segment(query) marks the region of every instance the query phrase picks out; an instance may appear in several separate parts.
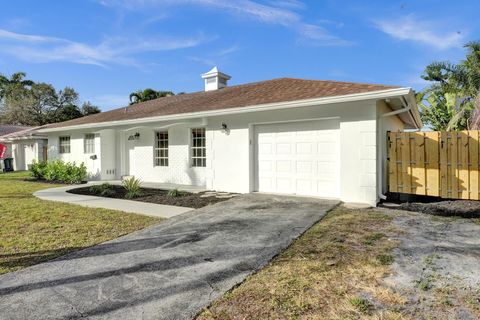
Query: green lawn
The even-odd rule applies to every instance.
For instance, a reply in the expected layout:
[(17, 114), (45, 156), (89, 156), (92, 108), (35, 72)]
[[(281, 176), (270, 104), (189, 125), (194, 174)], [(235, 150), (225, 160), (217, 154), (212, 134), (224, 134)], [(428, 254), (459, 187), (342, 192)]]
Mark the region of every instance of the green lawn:
[(88, 208), (55, 202), (45, 201), (35, 198), (32, 193), (42, 189), (55, 187), (56, 185), (24, 181), (30, 175), (24, 171), (15, 173), (0, 173), (0, 274), (10, 272), (60, 256), (71, 251), (91, 246), (143, 228), (159, 222), (161, 219), (109, 210)]

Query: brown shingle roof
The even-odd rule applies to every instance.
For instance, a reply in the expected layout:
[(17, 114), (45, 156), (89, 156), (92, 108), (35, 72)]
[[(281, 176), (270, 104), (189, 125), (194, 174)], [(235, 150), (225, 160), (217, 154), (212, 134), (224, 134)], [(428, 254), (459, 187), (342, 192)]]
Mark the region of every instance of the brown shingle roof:
[(37, 137), (41, 138), (41, 134), (38, 134), (37, 130), (44, 127), (38, 126), (40, 127), (23, 127), (24, 129), (19, 131), (13, 132), (10, 133), (2, 136), (0, 136), (0, 141), (14, 140), (17, 139), (33, 138)]
[(28, 129), (29, 128), (31, 128), (27, 126), (9, 125), (0, 125), (0, 136), (1, 136), (12, 133)]
[(57, 128), (85, 124), (124, 120), (196, 112), (227, 109), (272, 103), (335, 96), (391, 89), (399, 87), (382, 85), (331, 81), (309, 80), (287, 78), (269, 80), (228, 87), (213, 91), (184, 94), (157, 99), (85, 117), (45, 126), (45, 128)]

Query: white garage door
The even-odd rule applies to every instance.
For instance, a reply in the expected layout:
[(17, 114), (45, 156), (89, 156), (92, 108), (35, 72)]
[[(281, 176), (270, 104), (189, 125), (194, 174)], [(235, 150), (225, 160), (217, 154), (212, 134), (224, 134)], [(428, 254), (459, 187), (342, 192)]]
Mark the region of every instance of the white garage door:
[(339, 122), (335, 120), (324, 120), (320, 121), (310, 121), (272, 124), (255, 126), (256, 150), (256, 191), (263, 192), (308, 195), (326, 197), (339, 197)]

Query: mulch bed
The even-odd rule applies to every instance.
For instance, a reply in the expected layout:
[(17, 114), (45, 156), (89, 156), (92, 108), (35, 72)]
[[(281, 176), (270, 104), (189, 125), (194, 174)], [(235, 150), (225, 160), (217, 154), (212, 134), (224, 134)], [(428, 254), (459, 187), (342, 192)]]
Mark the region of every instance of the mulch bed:
[(449, 200), (449, 201), (427, 202), (429, 203), (415, 202), (409, 202), (400, 204), (400, 209), (404, 210), (427, 213), (428, 214), (442, 216), (457, 216), (465, 218), (480, 218), (480, 201), (460, 200)]
[[(167, 196), (169, 190), (145, 188), (141, 188), (141, 196), (129, 200), (151, 203), (169, 205), (195, 208), (199, 208), (227, 200), (229, 198), (218, 198), (214, 196), (204, 197), (200, 196), (205, 194), (205, 192), (195, 193), (186, 192), (182, 191), (180, 195), (176, 197)], [(112, 187), (115, 193), (110, 196), (104, 196), (110, 198), (125, 199), (126, 190), (122, 186), (114, 185)], [(69, 190), (67, 192), (75, 194), (97, 196), (99, 195), (90, 191), (90, 187), (83, 187)]]

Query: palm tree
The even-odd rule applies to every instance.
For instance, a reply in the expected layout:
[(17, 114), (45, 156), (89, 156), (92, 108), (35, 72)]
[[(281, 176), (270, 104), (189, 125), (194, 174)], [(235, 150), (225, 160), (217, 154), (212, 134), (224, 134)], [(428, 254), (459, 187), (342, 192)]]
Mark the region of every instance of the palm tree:
[[(436, 62), (428, 65), (422, 78), (435, 83), (431, 87), (425, 90), (425, 101), (430, 102), (430, 95), (433, 91), (436, 95), (435, 100), (440, 96), (446, 97), (445, 102), (448, 100), (448, 109), (454, 107), (448, 113), (444, 113), (447, 121), (445, 127), (441, 128), (442, 130), (461, 129), (465, 128), (476, 129), (480, 129), (480, 101), (479, 97), (480, 93), (480, 42), (470, 42), (465, 45), (467, 52), (466, 58), (458, 64), (454, 64), (449, 62)], [(431, 108), (436, 108), (435, 104), (429, 103)]]
[(480, 94), (477, 94), (474, 105), (475, 105), (475, 108), (473, 112), (472, 116), (470, 120), (470, 129), (476, 130), (480, 130)]
[(153, 89), (149, 88), (143, 90), (139, 90), (130, 94), (129, 98), (130, 100), (130, 104), (133, 104), (147, 101), (163, 97), (174, 95), (174, 93), (170, 91), (157, 91)]
[(2, 100), (6, 95), (9, 89), (10, 88), (15, 85), (16, 86), (20, 86), (24, 88), (31, 87), (34, 83), (34, 81), (26, 79), (25, 80), (26, 74), (25, 72), (17, 72), (12, 74), (9, 78), (1, 74), (0, 75), (0, 100)]

